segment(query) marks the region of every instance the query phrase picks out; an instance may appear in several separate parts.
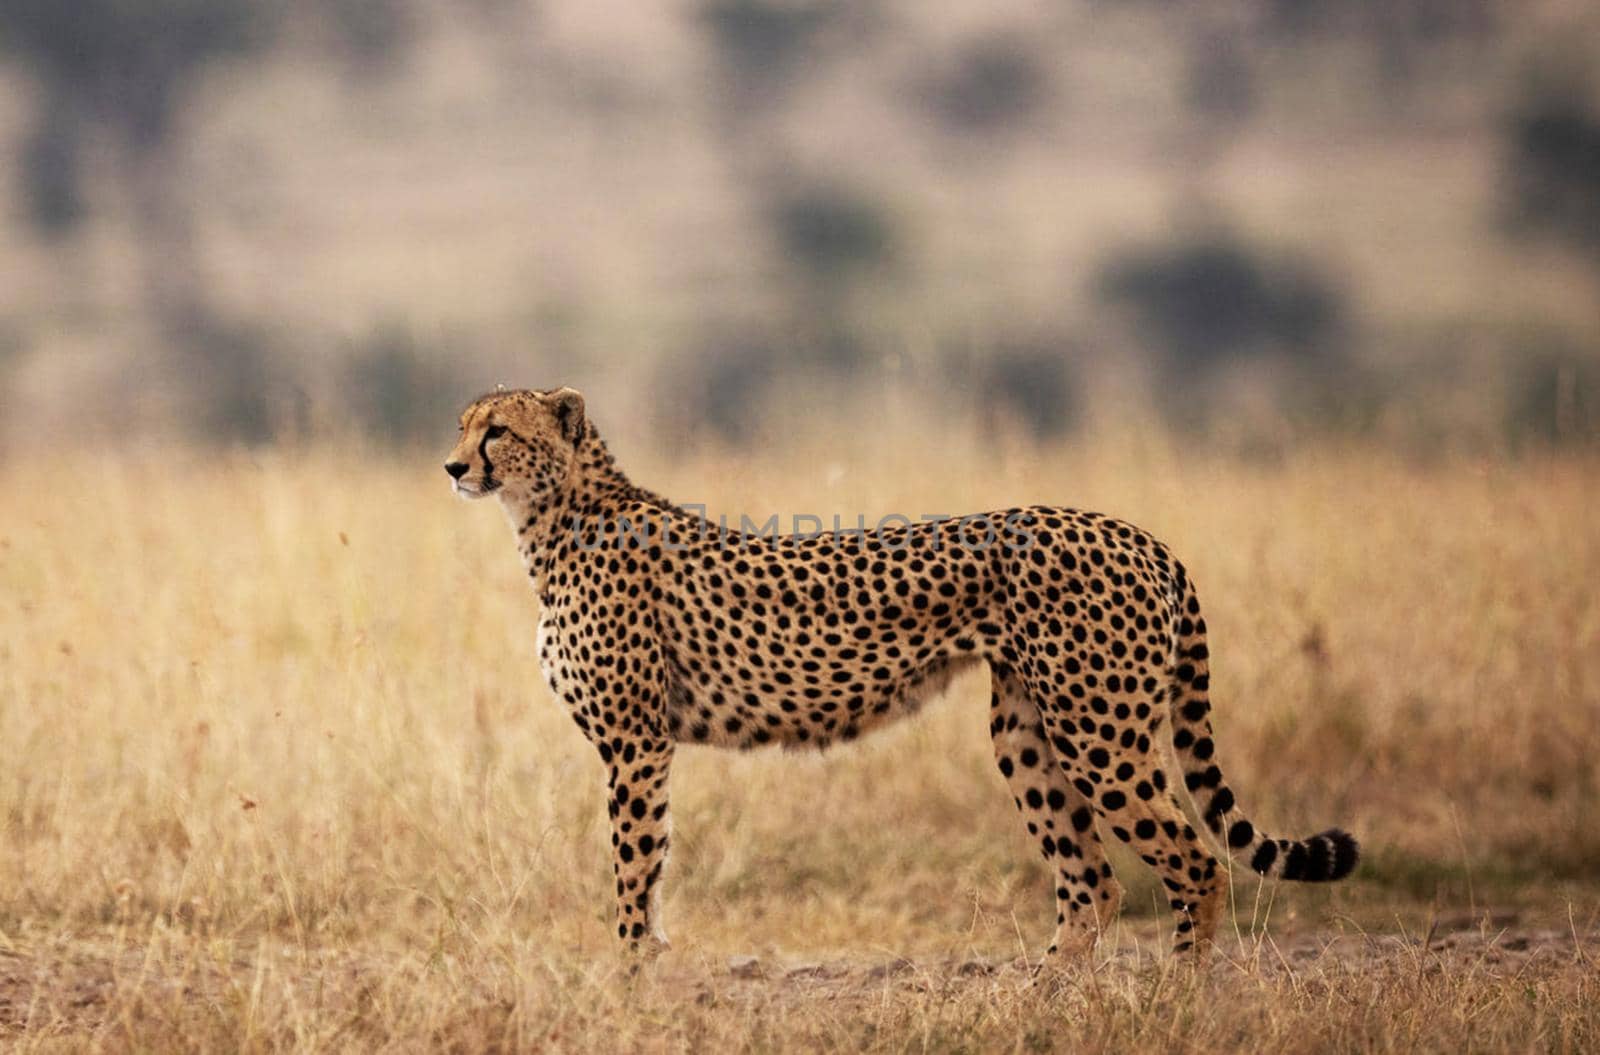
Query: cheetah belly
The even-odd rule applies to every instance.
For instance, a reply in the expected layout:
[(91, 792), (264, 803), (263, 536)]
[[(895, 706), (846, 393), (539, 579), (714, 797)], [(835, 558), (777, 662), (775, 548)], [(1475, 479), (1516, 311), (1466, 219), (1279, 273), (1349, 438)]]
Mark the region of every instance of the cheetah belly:
[(669, 698), (668, 721), (670, 734), (680, 742), (739, 749), (778, 745), (791, 749), (824, 748), (838, 742), (846, 742), (917, 712), (927, 702), (938, 697), (959, 674), (975, 665), (981, 657), (953, 649), (936, 655), (892, 681), (848, 700), (809, 699), (797, 692), (779, 691), (760, 693), (713, 681), (696, 685), (685, 677), (675, 677)]

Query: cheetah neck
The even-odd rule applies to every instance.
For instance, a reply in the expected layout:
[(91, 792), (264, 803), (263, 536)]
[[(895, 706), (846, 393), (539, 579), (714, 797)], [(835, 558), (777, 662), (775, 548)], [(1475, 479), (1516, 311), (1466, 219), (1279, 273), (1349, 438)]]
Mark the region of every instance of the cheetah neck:
[(594, 558), (593, 554), (574, 545), (574, 522), (614, 522), (617, 516), (642, 503), (664, 509), (672, 508), (672, 502), (632, 483), (619, 466), (590, 421), (580, 444), (579, 457), (567, 479), (553, 491), (538, 495), (502, 488), (500, 500), (518, 540), (519, 552), (541, 600), (545, 599), (547, 588), (557, 568), (568, 562)]

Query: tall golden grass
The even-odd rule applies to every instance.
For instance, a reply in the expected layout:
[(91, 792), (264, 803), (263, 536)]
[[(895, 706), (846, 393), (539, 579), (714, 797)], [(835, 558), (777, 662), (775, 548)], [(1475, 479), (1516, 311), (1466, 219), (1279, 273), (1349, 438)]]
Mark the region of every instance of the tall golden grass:
[(1339, 823), (1362, 837), (1368, 858), (1347, 885), (1272, 889), (1236, 876), (1235, 917), (1214, 968), (1189, 976), (1167, 961), (1155, 887), (1134, 860), (1116, 859), (1131, 888), (1128, 916), (1094, 969), (1034, 976), (1014, 964), (1041, 951), (1053, 923), (1048, 880), (991, 764), (982, 680), (964, 679), (916, 721), (823, 756), (682, 751), (674, 778), (677, 839), (664, 898), (673, 951), (633, 973), (609, 937), (609, 857), (598, 759), (548, 697), (531, 647), (537, 609), (498, 511), (451, 498), (432, 450), (409, 458), (342, 444), (255, 454), (101, 450), (0, 464), (0, 890), (0, 1045), (31, 1049), (456, 1049), (699, 1050), (843, 1047), (876, 1050), (1591, 1050), (1600, 1045), (1600, 991), (1593, 966), (1599, 909), (1600, 534), (1591, 522), (1600, 462), (1574, 455), (1416, 464), (1371, 450), (1310, 449), (1255, 465), (1146, 438), (1035, 452), (941, 436), (862, 450), (837, 436), (763, 458), (704, 453), (631, 458), (640, 483), (735, 515), (954, 513), (1036, 499), (1100, 509), (1137, 521), (1171, 543), (1199, 581), (1211, 629), (1220, 757), (1251, 816), (1288, 835)]

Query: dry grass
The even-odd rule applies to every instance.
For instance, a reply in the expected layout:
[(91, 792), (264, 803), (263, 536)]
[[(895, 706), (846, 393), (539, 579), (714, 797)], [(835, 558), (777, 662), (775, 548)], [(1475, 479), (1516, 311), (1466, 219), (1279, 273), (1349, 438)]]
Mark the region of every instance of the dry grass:
[(1415, 466), (1369, 452), (1311, 451), (1253, 467), (1144, 441), (1026, 453), (940, 436), (890, 449), (876, 465), (835, 464), (842, 442), (791, 450), (776, 462), (689, 455), (670, 467), (628, 457), (644, 483), (731, 512), (955, 512), (1035, 498), (1101, 508), (1139, 521), (1174, 544), (1199, 579), (1212, 630), (1222, 759), (1249, 812), (1290, 834), (1338, 822), (1363, 837), (1369, 857), (1354, 881), (1328, 890), (1235, 884), (1237, 921), (1215, 968), (1196, 978), (1171, 967), (1147, 876), (1130, 863), (1130, 916), (1098, 970), (1035, 978), (1015, 965), (1049, 940), (1050, 893), (988, 755), (981, 684), (967, 679), (918, 721), (826, 756), (683, 754), (675, 778), (678, 843), (667, 875), (666, 918), (676, 949), (631, 977), (613, 952), (599, 762), (547, 697), (530, 647), (535, 610), (497, 510), (451, 499), (429, 451), (409, 461), (342, 447), (224, 459), (182, 452), (90, 453), (0, 465), (0, 472), (0, 858), (0, 1046), (52, 1049), (414, 1048), (1019, 1050), (1594, 1050), (1600, 1043), (1596, 702), (1600, 702), (1600, 537), (1589, 520), (1600, 464), (1575, 458)]

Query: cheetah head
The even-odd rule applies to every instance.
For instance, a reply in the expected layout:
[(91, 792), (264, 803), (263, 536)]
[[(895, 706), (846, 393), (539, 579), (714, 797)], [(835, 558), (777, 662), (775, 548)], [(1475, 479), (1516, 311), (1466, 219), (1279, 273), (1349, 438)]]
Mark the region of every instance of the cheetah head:
[(564, 482), (577, 462), (577, 450), (585, 437), (584, 400), (579, 392), (565, 387), (545, 392), (522, 390), (496, 391), (477, 400), (464, 410), (459, 421), (460, 436), (444, 467), (458, 496), (477, 499), (499, 491), (522, 498), (539, 499)]

